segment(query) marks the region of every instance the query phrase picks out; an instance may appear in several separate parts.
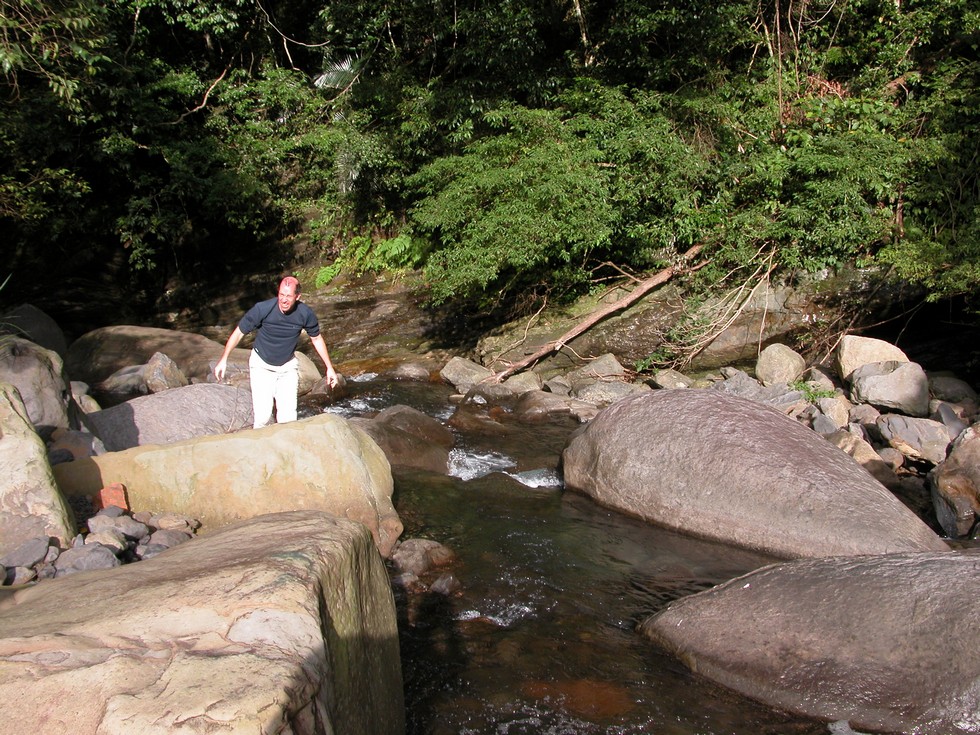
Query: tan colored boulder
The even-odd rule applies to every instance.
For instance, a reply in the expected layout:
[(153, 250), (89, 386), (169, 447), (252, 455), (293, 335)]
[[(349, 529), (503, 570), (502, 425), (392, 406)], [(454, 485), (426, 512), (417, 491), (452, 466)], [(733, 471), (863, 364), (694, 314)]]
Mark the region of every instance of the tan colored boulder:
[(204, 533), (233, 522), (268, 513), (294, 509), (316, 509), (363, 523), (371, 530), (382, 554), (388, 556), (403, 527), (392, 505), (393, 482), (388, 461), (379, 446), (364, 433), (339, 416), (326, 413), (313, 418), (225, 435), (197, 438), (166, 445), (149, 445), (56, 465), (54, 472), (59, 486), (66, 495), (90, 495), (108, 484), (119, 482), (127, 487), (132, 508), (163, 509), (201, 520)]
[(789, 384), (802, 376), (806, 368), (806, 361), (799, 353), (784, 344), (774, 343), (762, 350), (756, 364), (756, 377), (764, 386), (769, 387), (780, 384)]
[(149, 735), (191, 732), (398, 735), (404, 732), (404, 712), (395, 609), (385, 568), (364, 527), (310, 510), (263, 516), (181, 545), (143, 562), (105, 571), (80, 573), (15, 592), (0, 603), (0, 720), (10, 732), (50, 735)]
[[(169, 329), (126, 325), (99, 328), (87, 333), (71, 344), (65, 364), (71, 379), (97, 385), (119, 370), (130, 366), (147, 364), (158, 351), (172, 359), (190, 382), (207, 382), (215, 380), (211, 374), (214, 364), (221, 356), (224, 345), (201, 335)], [(238, 381), (247, 384), (249, 350), (240, 347), (235, 349), (229, 359), (228, 381), (234, 383)], [(299, 393), (308, 393), (320, 377), (319, 370), (310, 358), (298, 351), (300, 378)]]
[(846, 721), (858, 731), (947, 735), (974, 735), (980, 731), (980, 656), (972, 639), (980, 624), (980, 549), (967, 552), (919, 553), (800, 560), (766, 567), (702, 593), (683, 598), (640, 625), (641, 632), (661, 644), (702, 676), (777, 708), (828, 721)]
[(604, 410), (567, 444), (562, 457), (565, 486), (584, 492), (603, 505), (679, 531), (787, 558), (937, 550), (949, 548), (929, 527), (845, 453), (800, 423), (767, 406), (715, 390), (658, 390), (625, 398)]
[(0, 558), (29, 540), (37, 538), (55, 538), (62, 547), (66, 546), (75, 534), (72, 515), (57, 487), (47, 457), (47, 450), (44, 443), (35, 431), (17, 389), (10, 384), (0, 383)]
[(835, 352), (835, 359), (839, 377), (848, 382), (854, 370), (867, 364), (892, 361), (899, 362), (909, 362), (908, 357), (900, 348), (883, 340), (853, 335), (846, 335), (841, 340)]

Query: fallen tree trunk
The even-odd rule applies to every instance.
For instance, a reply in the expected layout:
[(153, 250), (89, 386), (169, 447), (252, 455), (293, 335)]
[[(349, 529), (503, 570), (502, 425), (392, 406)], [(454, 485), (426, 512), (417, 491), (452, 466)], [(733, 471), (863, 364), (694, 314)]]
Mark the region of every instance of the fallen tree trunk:
[(492, 379), (498, 382), (533, 365), (542, 358), (562, 348), (566, 343), (585, 332), (590, 328), (611, 314), (623, 309), (637, 301), (650, 291), (679, 273), (690, 272), (706, 265), (707, 260), (692, 267), (685, 267), (684, 263), (689, 261), (700, 252), (703, 246), (699, 244), (692, 247), (683, 254), (681, 264), (669, 266), (650, 277), (639, 282), (636, 288), (623, 298), (594, 312), (581, 322), (555, 340), (542, 345), (534, 353), (511, 365), (505, 370), (494, 375)]

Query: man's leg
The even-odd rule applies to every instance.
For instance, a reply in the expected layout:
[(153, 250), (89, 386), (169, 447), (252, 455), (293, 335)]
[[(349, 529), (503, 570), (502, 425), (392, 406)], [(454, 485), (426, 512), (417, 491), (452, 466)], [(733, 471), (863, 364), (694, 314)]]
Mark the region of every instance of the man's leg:
[(298, 358), (294, 358), (279, 368), (276, 384), (275, 393), (276, 421), (280, 424), (297, 420), (297, 402), (299, 370)]
[(253, 349), (249, 359), (249, 370), (253, 412), (253, 428), (261, 428), (271, 423), (273, 408), (273, 401), (276, 388), (276, 380), (277, 374), (275, 368), (264, 362)]

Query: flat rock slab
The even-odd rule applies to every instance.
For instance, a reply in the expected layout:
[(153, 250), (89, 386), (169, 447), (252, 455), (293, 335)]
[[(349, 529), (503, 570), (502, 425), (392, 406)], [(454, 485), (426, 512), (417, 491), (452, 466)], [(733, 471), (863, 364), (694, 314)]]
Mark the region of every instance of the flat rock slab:
[(0, 719), (6, 732), (51, 735), (92, 735), (220, 732), (393, 735), (405, 732), (395, 607), (382, 560), (363, 526), (311, 510), (263, 516), (187, 543), (140, 563), (48, 581), (0, 598)]
[(585, 492), (603, 505), (679, 531), (788, 558), (898, 552), (948, 550), (946, 543), (851, 457), (814, 432), (774, 409), (711, 389), (660, 390), (625, 398), (605, 409), (570, 441), (562, 455), (565, 486)]
[(980, 622), (980, 549), (965, 552), (919, 553), (795, 561), (766, 567), (702, 593), (683, 598), (639, 626), (642, 633), (670, 650), (697, 673), (750, 697), (787, 711), (832, 721), (846, 720), (858, 731), (959, 735), (980, 733), (980, 650), (974, 641)]

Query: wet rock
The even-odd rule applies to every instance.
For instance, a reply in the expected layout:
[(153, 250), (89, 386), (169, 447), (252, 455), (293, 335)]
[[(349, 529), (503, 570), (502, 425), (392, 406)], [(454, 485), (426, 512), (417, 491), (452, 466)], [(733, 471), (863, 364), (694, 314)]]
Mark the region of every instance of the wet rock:
[(430, 592), (446, 596), (450, 596), (462, 589), (462, 584), (453, 574), (447, 573), (436, 579), (429, 588)]
[(383, 451), (390, 465), (397, 467), (415, 468), (445, 474), (449, 472), (449, 451), (455, 440), (451, 431), (434, 419), (417, 410), (402, 406), (387, 409), (372, 419), (355, 417), (350, 419), (351, 423), (369, 435)]
[(543, 381), (540, 375), (532, 371), (525, 371), (510, 376), (503, 382), (503, 386), (509, 390), (513, 395), (520, 395), (529, 391), (534, 391), (541, 390), (543, 386)]
[(928, 380), (924, 370), (917, 363), (892, 361), (867, 364), (856, 369), (850, 374), (851, 398), (854, 402), (871, 404), (879, 409), (896, 411), (914, 417), (924, 417), (929, 415), (929, 393)]
[(769, 387), (778, 384), (788, 384), (800, 378), (806, 368), (806, 361), (801, 355), (787, 346), (779, 343), (774, 343), (762, 350), (756, 364), (756, 377), (764, 386)]
[(398, 571), (402, 573), (409, 573), (420, 576), (430, 571), (434, 568), (451, 563), (455, 558), (455, 554), (445, 546), (433, 540), (418, 538), (410, 538), (400, 542), (392, 554), (391, 559)]
[(877, 732), (973, 734), (980, 730), (980, 657), (963, 644), (963, 634), (980, 626), (980, 550), (962, 552), (898, 554), (796, 561), (766, 567), (702, 593), (683, 598), (641, 625), (641, 632), (669, 650), (702, 676), (777, 708), (824, 720), (846, 720), (855, 728)]
[(623, 399), (604, 410), (568, 443), (562, 458), (565, 486), (585, 492), (601, 504), (680, 531), (785, 557), (863, 554), (913, 550), (939, 550), (948, 548), (937, 535), (849, 456), (797, 422), (759, 404), (716, 391), (715, 390), (656, 391)]

